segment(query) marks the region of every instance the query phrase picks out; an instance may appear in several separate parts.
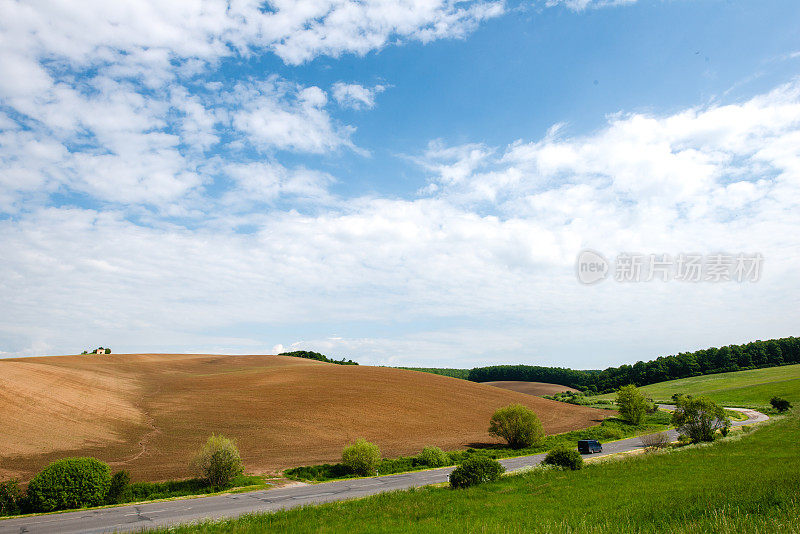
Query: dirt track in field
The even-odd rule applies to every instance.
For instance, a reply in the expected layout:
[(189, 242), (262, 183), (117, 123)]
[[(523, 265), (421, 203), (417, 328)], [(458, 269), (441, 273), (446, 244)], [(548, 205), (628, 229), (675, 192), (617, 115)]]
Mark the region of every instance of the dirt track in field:
[(601, 410), (555, 402), (513, 391), (432, 374), (390, 368), (336, 365), (290, 357), (257, 355), (245, 356), (137, 354), (101, 356), (63, 356), (0, 360), (0, 480), (16, 476), (24, 480), (51, 461), (65, 456), (92, 455), (112, 464), (113, 469), (127, 468), (137, 480), (161, 480), (192, 475), (188, 465), (192, 455), (213, 431), (237, 440), (248, 473), (274, 473), (287, 467), (338, 460), (343, 446), (361, 436), (378, 444), (386, 457), (415, 453), (428, 444), (450, 449), (497, 441), (486, 432), (491, 414), (498, 408), (513, 402), (525, 404), (538, 414), (549, 434), (594, 425), (609, 414)]
[(493, 382), (485, 382), (482, 384), (490, 385), (499, 388), (535, 396), (547, 395), (568, 391), (575, 392), (579, 390), (565, 386), (557, 384), (537, 382), (513, 381), (495, 381)]

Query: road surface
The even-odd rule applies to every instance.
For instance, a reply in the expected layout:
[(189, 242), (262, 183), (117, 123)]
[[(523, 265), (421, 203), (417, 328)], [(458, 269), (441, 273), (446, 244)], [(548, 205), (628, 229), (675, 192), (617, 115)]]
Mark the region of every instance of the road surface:
[[(231, 494), (80, 511), (0, 520), (0, 534), (81, 533), (129, 532), (182, 523), (221, 518), (232, 518), (248, 513), (273, 511), (307, 505), (363, 497), (383, 492), (446, 482), (453, 467), (359, 479), (352, 479), (235, 494)], [(592, 456), (604, 456), (643, 448), (638, 438), (630, 438), (603, 444), (603, 452)], [(541, 454), (499, 460), (510, 471), (539, 464), (546, 454)], [(768, 416), (752, 410), (730, 408), (746, 413), (748, 420), (733, 422), (734, 425), (751, 424), (767, 420)], [(669, 432), (672, 440), (678, 439), (674, 430)], [(667, 405), (660, 405), (667, 410), (675, 407)]]

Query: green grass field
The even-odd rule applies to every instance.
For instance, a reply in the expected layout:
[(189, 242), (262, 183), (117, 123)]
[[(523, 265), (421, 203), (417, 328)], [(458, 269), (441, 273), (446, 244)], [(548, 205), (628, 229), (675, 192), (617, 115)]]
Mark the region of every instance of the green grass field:
[[(785, 398), (794, 404), (800, 404), (800, 364), (776, 367), (700, 376), (652, 384), (640, 389), (656, 401), (669, 402), (674, 392), (697, 396), (704, 395), (723, 405), (756, 408), (768, 407), (770, 398), (775, 395)], [(596, 397), (602, 399), (613, 399), (616, 395), (612, 393)]]
[(667, 452), (589, 464), (582, 471), (536, 470), (465, 490), (433, 487), (383, 494), (363, 499), (303, 508), (269, 514), (250, 515), (234, 520), (212, 522), (160, 531), (184, 533), (321, 532), (476, 532), (682, 533), (800, 532), (800, 465), (797, 461), (797, 444), (800, 440), (800, 417), (795, 414), (712, 445), (694, 446)]

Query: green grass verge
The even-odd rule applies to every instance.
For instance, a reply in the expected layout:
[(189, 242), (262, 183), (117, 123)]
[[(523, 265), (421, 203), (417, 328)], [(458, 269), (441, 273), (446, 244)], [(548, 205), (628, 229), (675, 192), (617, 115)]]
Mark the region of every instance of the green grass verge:
[[(503, 458), (535, 454), (547, 451), (558, 446), (576, 447), (579, 439), (596, 439), (602, 442), (612, 441), (644, 433), (661, 431), (669, 426), (670, 413), (660, 411), (653, 414), (648, 414), (640, 426), (630, 425), (618, 418), (610, 418), (603, 421), (600, 425), (556, 435), (546, 436), (542, 445), (523, 449), (512, 449), (501, 445), (447, 452), (450, 459), (449, 465), (454, 465), (473, 455), (482, 455), (494, 458)], [(354, 477), (343, 464), (323, 464), (319, 465), (298, 467), (286, 470), (284, 474), (288, 479), (309, 481), (324, 481)], [(431, 467), (418, 461), (416, 456), (382, 459), (377, 472), (382, 475), (426, 469)]]
[[(652, 384), (639, 388), (647, 395), (657, 401), (670, 402), (672, 394), (679, 393), (696, 396), (705, 395), (722, 405), (755, 408), (765, 408), (769, 406), (769, 400), (773, 395), (785, 398), (794, 404), (800, 405), (800, 364), (784, 366), (700, 376)], [(615, 393), (595, 397), (599, 399), (614, 400)]]
[[(195, 495), (202, 495), (214, 493), (221, 491), (210, 487), (204, 479), (194, 479), (178, 480), (162, 482), (137, 482), (131, 483), (123, 494), (123, 498), (120, 503), (136, 502), (152, 500), (156, 500)], [(244, 488), (260, 487), (265, 486), (264, 476), (239, 475), (234, 479), (228, 491)]]
[(797, 444), (800, 440), (800, 419), (797, 414), (711, 445), (692, 446), (663, 453), (638, 455), (617, 460), (590, 464), (580, 471), (534, 470), (523, 474), (505, 477), (501, 481), (464, 490), (431, 487), (383, 494), (363, 499), (308, 507), (268, 514), (247, 515), (235, 520), (218, 521), (157, 531), (178, 533), (335, 532), (486, 532), (673, 533), (746, 532), (771, 533), (800, 532), (800, 464), (797, 460)]

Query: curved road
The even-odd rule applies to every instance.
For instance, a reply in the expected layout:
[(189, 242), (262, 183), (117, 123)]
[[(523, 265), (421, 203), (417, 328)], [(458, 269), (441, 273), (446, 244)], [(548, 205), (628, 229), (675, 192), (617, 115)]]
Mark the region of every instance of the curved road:
[[(208, 519), (231, 518), (248, 513), (273, 511), (307, 505), (363, 497), (383, 492), (446, 482), (453, 467), (359, 479), (353, 479), (236, 494), (221, 495), (80, 511), (0, 520), (0, 534), (79, 533), (129, 532), (152, 528)], [(643, 448), (637, 437), (603, 444), (603, 452), (591, 456), (604, 456)], [(541, 454), (499, 460), (510, 471), (539, 464), (546, 454)], [(753, 410), (730, 408), (748, 414), (748, 420), (733, 422), (734, 425), (751, 424), (767, 420), (768, 416)], [(669, 432), (671, 440), (677, 439), (677, 432), (673, 430)], [(675, 407), (667, 405), (659, 405), (667, 410)]]

